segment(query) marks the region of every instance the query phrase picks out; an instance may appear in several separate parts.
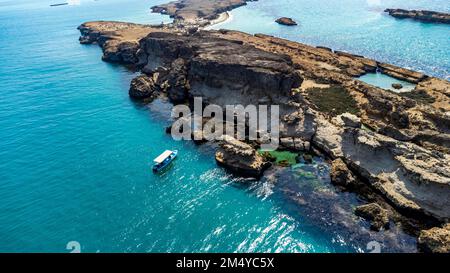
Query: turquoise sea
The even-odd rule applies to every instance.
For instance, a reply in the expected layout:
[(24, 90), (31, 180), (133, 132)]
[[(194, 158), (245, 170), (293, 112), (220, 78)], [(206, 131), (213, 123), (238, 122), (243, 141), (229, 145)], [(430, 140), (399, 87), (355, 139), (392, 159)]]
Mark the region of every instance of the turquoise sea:
[[(0, 1), (0, 215), (0, 252), (70, 252), (65, 247), (70, 240), (79, 242), (82, 252), (342, 252), (366, 251), (367, 242), (374, 240), (382, 244), (382, 251), (415, 251), (415, 239), (394, 228), (386, 235), (369, 233), (367, 224), (353, 216), (352, 208), (363, 201), (353, 194), (340, 192), (330, 185), (328, 176), (329, 166), (318, 157), (313, 164), (299, 164), (291, 170), (274, 171), (264, 180), (253, 184), (234, 177), (215, 165), (211, 146), (198, 147), (188, 142), (176, 142), (164, 133), (171, 105), (160, 99), (147, 106), (131, 101), (128, 96), (129, 83), (134, 73), (121, 66), (101, 62), (101, 50), (96, 46), (79, 45), (77, 25), (90, 20), (118, 20), (145, 23), (169, 22), (169, 18), (149, 13), (149, 7), (167, 0), (117, 0), (81, 1), (80, 5), (49, 7), (53, 1), (42, 0)], [(361, 28), (376, 26), (359, 22), (361, 7), (355, 7), (355, 17), (347, 22), (349, 33), (344, 40), (331, 27), (325, 36), (327, 27), (322, 25), (316, 36), (304, 34), (306, 24), (319, 21), (314, 15), (336, 13), (336, 9), (316, 0), (317, 6), (308, 5), (308, 10), (300, 6), (303, 1), (280, 1), (276, 9), (268, 8), (272, 0), (260, 0), (260, 7), (255, 3), (233, 12), (233, 20), (226, 24), (236, 27), (238, 20), (243, 20), (242, 30), (269, 33), (279, 30), (280, 36), (293, 37), (314, 44), (322, 44), (387, 58), (442, 76), (449, 75), (449, 44), (441, 44), (449, 29), (441, 26), (395, 22), (405, 28), (419, 29), (430, 38), (419, 41), (436, 44), (431, 50), (417, 41), (417, 48), (400, 48), (404, 44), (383, 42), (386, 37), (381, 37), (378, 45), (359, 43), (368, 40), (350, 34)], [(179, 149), (179, 157), (168, 172), (160, 176), (150, 173), (151, 160), (165, 149)], [(299, 33), (273, 25), (272, 18), (293, 13), (295, 8), (299, 11), (301, 26)], [(267, 26), (254, 26), (239, 15), (253, 14), (257, 23), (271, 13)], [(428, 3), (449, 11), (448, 1), (399, 1), (397, 2)], [(415, 49), (417, 59), (405, 53)]]

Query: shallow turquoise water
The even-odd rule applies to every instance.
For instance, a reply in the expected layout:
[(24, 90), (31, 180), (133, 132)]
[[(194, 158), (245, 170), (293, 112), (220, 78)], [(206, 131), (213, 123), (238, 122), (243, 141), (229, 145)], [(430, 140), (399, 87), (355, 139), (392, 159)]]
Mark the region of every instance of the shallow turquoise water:
[[(246, 184), (217, 167), (213, 158), (213, 149), (207, 146), (197, 147), (191, 143), (175, 142), (162, 130), (168, 121), (169, 104), (159, 100), (147, 106), (132, 102), (128, 96), (129, 81), (135, 75), (122, 67), (100, 62), (101, 52), (97, 46), (84, 46), (77, 42), (79, 34), (76, 28), (82, 22), (92, 20), (120, 20), (138, 22), (159, 23), (170, 19), (149, 12), (148, 7), (165, 1), (112, 0), (108, 1), (83, 1), (80, 6), (49, 7), (50, 1), (10, 1), (0, 3), (0, 127), (0, 252), (67, 252), (66, 245), (69, 241), (79, 241), (82, 252), (240, 252), (247, 251), (270, 252), (331, 252), (364, 251), (367, 243), (374, 239), (383, 242), (380, 234), (367, 233), (367, 223), (354, 222), (351, 228), (336, 224), (338, 218), (353, 219), (352, 207), (361, 201), (350, 193), (338, 193), (329, 183), (328, 165), (319, 159), (314, 165), (301, 165), (275, 176), (275, 185), (268, 179), (256, 184)], [(153, 175), (150, 170), (152, 159), (165, 149), (179, 149), (179, 157), (168, 172), (161, 176)], [(411, 250), (415, 243), (414, 238), (401, 234), (396, 244), (385, 243), (383, 251)]]
[[(423, 23), (416, 21), (395, 19), (382, 12), (386, 8), (426, 9), (439, 11), (450, 12), (450, 2), (446, 0), (436, 0), (432, 1), (424, 0), (322, 0), (318, 1), (302, 0), (261, 0), (257, 2), (249, 2), (247, 6), (231, 11), (231, 20), (212, 27), (217, 29), (222, 28), (234, 29), (252, 33), (264, 33), (313, 45), (327, 46), (337, 50), (344, 50), (376, 59), (427, 73), (427, 74), (450, 79), (450, 26), (443, 24)], [(273, 21), (282, 16), (293, 18), (299, 25), (295, 27), (282, 26)]]
[[(393, 91), (394, 92), (405, 92), (412, 91), (415, 87), (416, 85), (408, 82), (396, 79), (385, 74), (379, 73), (368, 73), (358, 78), (358, 80), (360, 80), (367, 83), (384, 89)], [(396, 84), (401, 84), (403, 87), (400, 89), (396, 89), (391, 86), (395, 83)]]

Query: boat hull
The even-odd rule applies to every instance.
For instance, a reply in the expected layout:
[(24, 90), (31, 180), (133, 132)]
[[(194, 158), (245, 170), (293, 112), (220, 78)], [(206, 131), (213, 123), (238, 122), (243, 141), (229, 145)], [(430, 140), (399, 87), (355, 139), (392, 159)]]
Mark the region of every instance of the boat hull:
[(163, 171), (168, 168), (167, 167), (171, 165), (171, 164), (175, 159), (177, 157), (178, 151), (175, 150), (171, 155), (169, 158), (168, 158), (163, 162), (159, 164), (157, 164), (152, 167), (152, 171), (155, 173), (158, 173)]

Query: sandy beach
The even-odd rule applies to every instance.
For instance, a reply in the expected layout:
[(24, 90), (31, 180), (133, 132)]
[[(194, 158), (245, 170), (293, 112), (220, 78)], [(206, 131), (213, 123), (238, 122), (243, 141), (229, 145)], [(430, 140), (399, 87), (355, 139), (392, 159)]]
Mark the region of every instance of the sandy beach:
[(227, 22), (228, 20), (232, 20), (232, 15), (228, 12), (224, 12), (220, 14), (219, 14), (218, 18), (210, 21), (209, 25), (207, 25), (204, 29), (208, 30), (209, 29), (213, 26), (216, 26), (223, 23)]

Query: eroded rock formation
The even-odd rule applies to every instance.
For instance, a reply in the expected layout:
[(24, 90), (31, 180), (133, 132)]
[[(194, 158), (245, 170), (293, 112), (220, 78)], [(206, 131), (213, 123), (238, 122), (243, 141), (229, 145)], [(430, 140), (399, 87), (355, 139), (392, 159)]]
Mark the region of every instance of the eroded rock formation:
[(345, 188), (351, 188), (354, 184), (356, 179), (342, 159), (338, 158), (334, 160), (333, 159), (331, 166), (330, 177), (331, 175), (331, 181), (333, 184), (341, 186)]
[(383, 228), (385, 229), (389, 228), (389, 219), (387, 211), (375, 203), (371, 203), (369, 204), (363, 205), (356, 207), (355, 212), (356, 215), (361, 217), (371, 222), (371, 229), (376, 230), (374, 231), (379, 231)]
[(140, 40), (151, 32), (158, 31), (165, 31), (165, 29), (161, 27), (123, 22), (105, 21), (99, 21), (95, 22), (88, 22), (83, 24), (78, 27), (81, 35), (79, 40), (81, 44), (89, 44), (96, 43), (103, 49), (103, 55), (102, 60), (110, 62), (115, 62), (125, 64), (135, 64), (138, 60), (136, 55), (139, 48), (139, 40)]
[[(191, 96), (201, 96), (209, 99), (214, 98), (214, 103), (221, 105), (232, 104), (250, 104), (255, 97), (267, 96), (273, 98), (289, 95), (292, 88), (299, 87), (302, 81), (300, 74), (296, 72), (292, 65), (292, 61), (288, 56), (267, 52), (248, 45), (210, 35), (208, 32), (199, 32), (192, 35), (181, 35), (169, 33), (157, 32), (151, 33), (140, 42), (141, 51), (139, 53), (140, 65), (144, 65), (144, 71), (150, 71), (155, 68), (161, 66), (169, 67), (178, 60), (183, 60), (185, 68), (174, 71), (176, 75), (183, 75), (189, 83)], [(225, 91), (227, 95), (223, 96)]]
[(129, 94), (131, 98), (141, 99), (150, 98), (155, 95), (158, 91), (158, 89), (153, 79), (153, 78), (150, 77), (146, 75), (140, 75), (132, 80), (130, 84)]
[(252, 177), (259, 178), (263, 173), (270, 165), (253, 147), (230, 136), (224, 135), (222, 141), (218, 150), (215, 155), (216, 160), (218, 164), (225, 167), (229, 170), (236, 174), (241, 175), (247, 177)]
[(435, 227), (431, 229), (421, 231), (418, 240), (418, 244), (421, 249), (425, 252), (438, 253), (450, 253), (450, 224), (447, 224), (442, 227)]
[(441, 23), (450, 24), (450, 14), (446, 13), (433, 11), (423, 10), (416, 10), (394, 9), (387, 9), (384, 11), (390, 14), (388, 15), (401, 19), (408, 18), (420, 21), (426, 22)]

